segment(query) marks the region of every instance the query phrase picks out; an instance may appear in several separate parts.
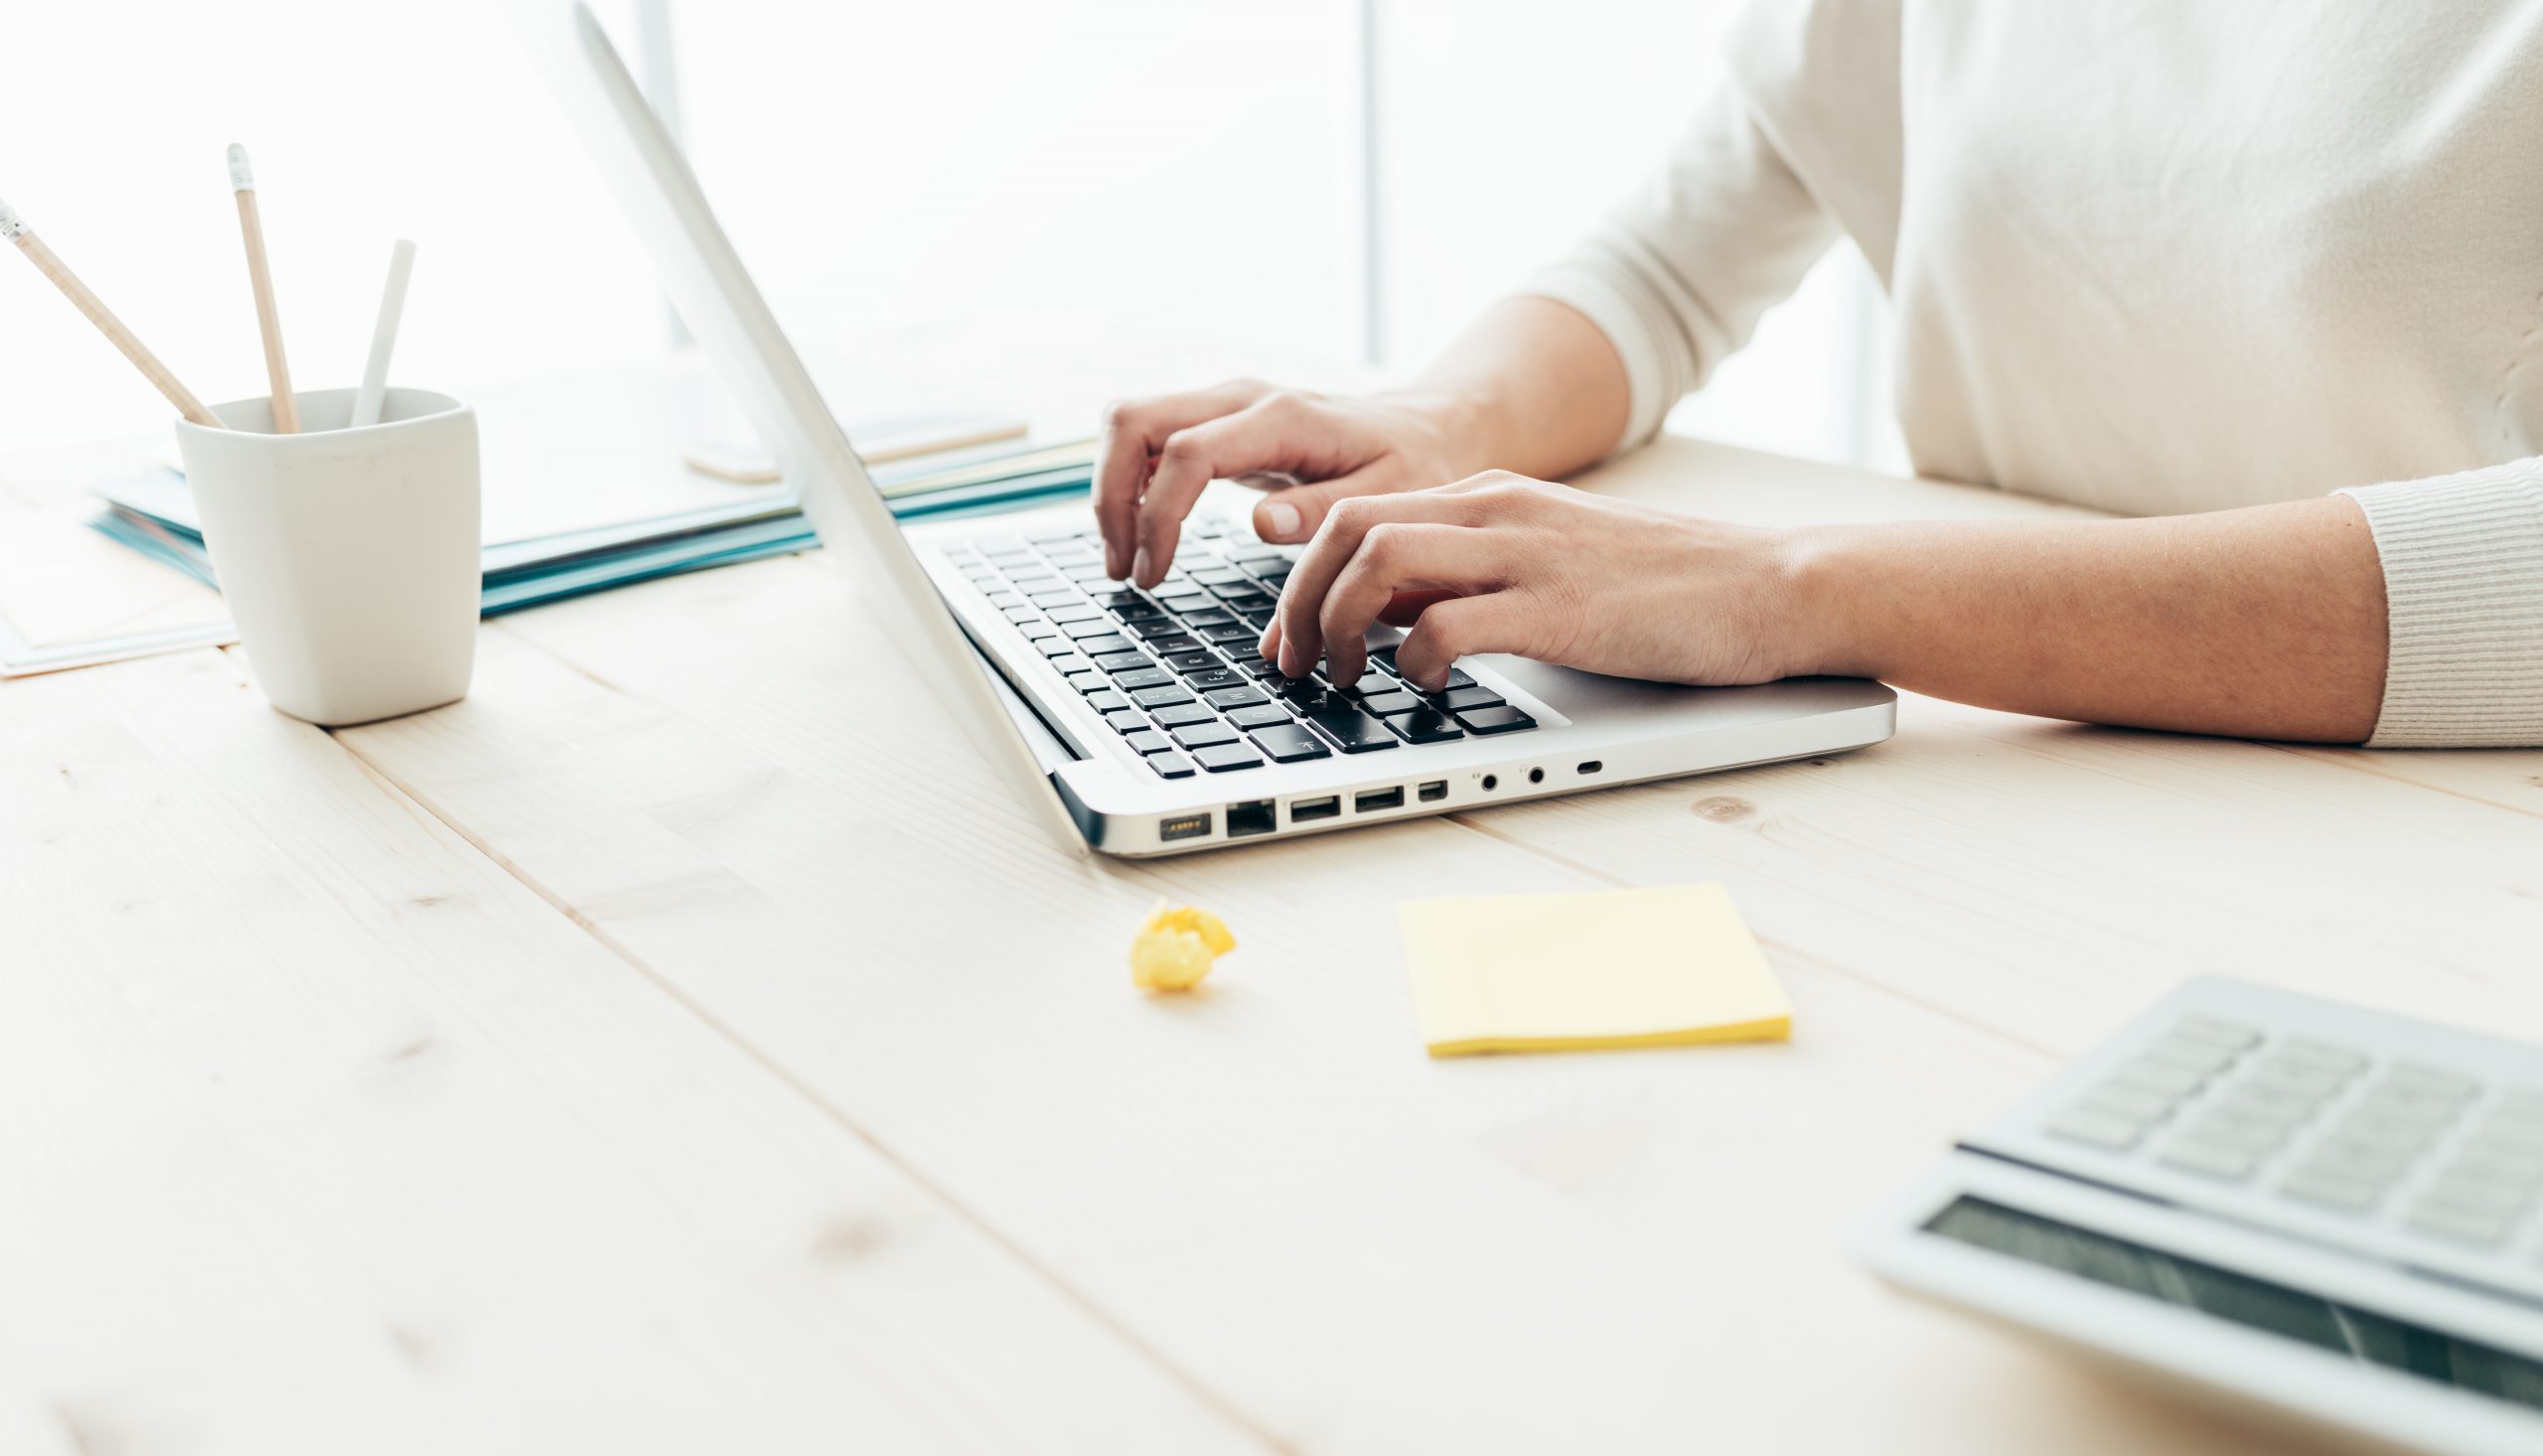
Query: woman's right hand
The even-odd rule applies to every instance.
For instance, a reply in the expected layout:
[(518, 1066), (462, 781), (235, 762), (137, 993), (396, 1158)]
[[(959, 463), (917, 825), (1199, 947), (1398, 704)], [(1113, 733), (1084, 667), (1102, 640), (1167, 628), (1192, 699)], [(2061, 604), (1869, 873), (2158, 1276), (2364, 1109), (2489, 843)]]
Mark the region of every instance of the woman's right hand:
[[(1171, 566), (1183, 517), (1212, 479), (1237, 479), (1270, 492), (1253, 512), (1253, 528), (1267, 542), (1302, 542), (1312, 537), (1332, 503), (1347, 497), (1424, 489), (1462, 479), (1483, 467), (1470, 458), (1449, 405), (1405, 394), (1337, 399), (1243, 379), (1209, 389), (1114, 403), (1106, 411), (1095, 483), (1095, 508), (1105, 542), (1107, 572), (1153, 587)], [(1295, 485), (1264, 479), (1286, 476)]]

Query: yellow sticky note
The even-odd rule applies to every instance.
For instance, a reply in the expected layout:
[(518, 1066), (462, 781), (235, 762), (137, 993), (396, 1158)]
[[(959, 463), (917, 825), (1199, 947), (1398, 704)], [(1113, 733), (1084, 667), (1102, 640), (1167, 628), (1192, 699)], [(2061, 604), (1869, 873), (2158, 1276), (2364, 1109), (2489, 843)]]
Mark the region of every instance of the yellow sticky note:
[(1442, 898), (1403, 903), (1400, 924), (1422, 1038), (1433, 1058), (1482, 1053), (1623, 1048), (1787, 1038), (1791, 1006), (1722, 884), (1704, 884), (1541, 895)]

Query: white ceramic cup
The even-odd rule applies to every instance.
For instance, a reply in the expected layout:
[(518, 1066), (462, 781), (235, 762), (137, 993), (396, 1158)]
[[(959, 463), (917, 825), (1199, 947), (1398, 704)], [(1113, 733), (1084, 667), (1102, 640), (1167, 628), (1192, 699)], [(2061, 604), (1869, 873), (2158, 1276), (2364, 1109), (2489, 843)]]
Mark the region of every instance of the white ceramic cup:
[(470, 682), (481, 599), (480, 476), (476, 418), (469, 406), (442, 394), (392, 387), (378, 425), (350, 429), (354, 388), (298, 393), (303, 433), (275, 435), (268, 397), (212, 406), (227, 430), (177, 422), (178, 442), (213, 565), (258, 686), (282, 712), (326, 727), (368, 722), (446, 704), (464, 696)]

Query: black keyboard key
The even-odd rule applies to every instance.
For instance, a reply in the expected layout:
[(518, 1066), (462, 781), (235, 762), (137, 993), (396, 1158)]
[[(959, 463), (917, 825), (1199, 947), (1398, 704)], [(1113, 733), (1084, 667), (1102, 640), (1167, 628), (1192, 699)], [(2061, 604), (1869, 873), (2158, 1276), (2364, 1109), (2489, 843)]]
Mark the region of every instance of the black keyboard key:
[(1451, 669), (1446, 682), (1446, 689), (1453, 689), (1475, 685), (1475, 679), (1461, 669)]
[(1101, 655), (1088, 659), (1094, 667), (1109, 673), (1120, 673), (1139, 670), (1154, 666), (1152, 660), (1143, 654), (1133, 651), (1127, 651)]
[[(1203, 700), (1222, 710), (1263, 704), (1270, 701), (1260, 688), (1250, 683), (1237, 684), (1203, 692)], [(1187, 680), (1197, 688), (1203, 685), (1196, 676)]]
[(1197, 635), (1207, 642), (1234, 650), (1252, 651), (1260, 642), (1262, 630), (1248, 623), (1231, 622), (1201, 627)]
[(1149, 651), (1159, 654), (1180, 654), (1203, 650), (1202, 645), (1188, 634), (1178, 632), (1168, 635), (1143, 637), (1143, 643)]
[(1193, 776), (1194, 766), (1181, 755), (1168, 753), (1148, 756), (1145, 761), (1152, 771), (1167, 779), (1176, 779)]
[(1142, 756), (1170, 752), (1174, 745), (1164, 734), (1153, 730), (1142, 729), (1128, 733), (1124, 741)]
[(1215, 716), (1208, 708), (1195, 701), (1161, 707), (1155, 710), (1152, 715), (1158, 723), (1168, 728), (1182, 727), (1197, 723), (1213, 721)]
[(1234, 730), (1215, 720), (1177, 727), (1172, 730), (1173, 739), (1187, 749), (1197, 749), (1235, 742), (1240, 737)]
[(1352, 711), (1353, 705), (1335, 694), (1323, 683), (1311, 678), (1288, 679), (1275, 678), (1266, 680), (1264, 685), (1298, 712), (1308, 714), (1330, 711)]
[(1172, 674), (1154, 666), (1117, 673), (1114, 679), (1115, 686), (1125, 692), (1156, 688), (1177, 681)]
[(1286, 680), (1281, 674), (1277, 664), (1247, 651), (1238, 651), (1231, 654), (1237, 660), (1237, 664), (1242, 670), (1273, 687)]
[(1464, 736), (1453, 719), (1448, 715), (1432, 707), (1419, 706), (1413, 711), (1386, 719), (1387, 726), (1411, 743), (1421, 744), (1454, 740)]
[(1226, 715), (1229, 721), (1239, 727), (1250, 730), (1274, 725), (1284, 725), (1292, 722), (1289, 713), (1277, 704), (1267, 703), (1233, 709)]
[(1155, 620), (1165, 617), (1164, 610), (1151, 603), (1142, 601), (1132, 605), (1106, 608), (1115, 619), (1124, 622)]
[(1252, 740), (1274, 762), (1286, 763), (1329, 756), (1324, 744), (1305, 730), (1292, 724), (1260, 727), (1252, 733)]
[(1221, 659), (1211, 652), (1196, 647), (1186, 651), (1173, 653), (1163, 657), (1163, 665), (1185, 674), (1216, 669), (1224, 665)]
[(1187, 640), (1185, 627), (1171, 620), (1160, 617), (1126, 624), (1127, 632), (1144, 640), (1179, 638)]
[(1250, 567), (1256, 577), (1275, 591), (1285, 584), (1293, 569), (1293, 563), (1283, 560), (1255, 564)]
[(1273, 605), (1274, 597), (1259, 588), (1249, 587), (1223, 589), (1218, 592), (1221, 602), (1228, 609), (1246, 615), (1261, 611), (1267, 611)]
[(1142, 594), (1130, 588), (1123, 587), (1096, 593), (1093, 599), (1101, 606), (1109, 610), (1146, 606), (1150, 605)]
[(1533, 718), (1516, 708), (1506, 704), (1455, 713), (1456, 720), (1467, 731), (1478, 734), (1493, 734), (1523, 730), (1538, 726)]
[(1129, 708), (1129, 701), (1122, 693), (1110, 689), (1102, 689), (1087, 695), (1087, 700), (1097, 711), (1107, 713)]
[(1381, 720), (1345, 705), (1312, 714), (1307, 720), (1346, 753), (1360, 753), (1392, 748), (1398, 740), (1388, 732)]
[(1232, 614), (1209, 605), (1197, 605), (1189, 610), (1177, 608), (1177, 614), (1189, 625), (1196, 628), (1226, 624), (1233, 621)]
[(1505, 702), (1500, 695), (1488, 688), (1479, 686), (1450, 687), (1445, 693), (1444, 704), (1451, 713), (1500, 706)]
[(1361, 699), (1361, 705), (1366, 711), (1387, 717), (1414, 712), (1424, 707), (1422, 700), (1411, 692), (1395, 690), (1371, 694)]
[(1253, 748), (1241, 743), (1232, 743), (1198, 750), (1193, 756), (1208, 772), (1217, 773), (1260, 767), (1263, 761)]
[(1106, 712), (1104, 716), (1108, 724), (1118, 733), (1128, 734), (1142, 730), (1147, 726), (1143, 716), (1133, 709), (1123, 708)]
[(1192, 701), (1192, 695), (1178, 683), (1146, 687), (1131, 693), (1131, 699), (1142, 707), (1159, 708)]
[(1215, 599), (1199, 588), (1187, 586), (1178, 587), (1161, 584), (1154, 595), (1158, 603), (1170, 612), (1181, 616), (1184, 612), (1215, 609)]
[(1242, 686), (1252, 691), (1251, 682), (1245, 675), (1220, 663), (1208, 668), (1184, 672), (1185, 680), (1197, 691), (1212, 692), (1216, 690)]

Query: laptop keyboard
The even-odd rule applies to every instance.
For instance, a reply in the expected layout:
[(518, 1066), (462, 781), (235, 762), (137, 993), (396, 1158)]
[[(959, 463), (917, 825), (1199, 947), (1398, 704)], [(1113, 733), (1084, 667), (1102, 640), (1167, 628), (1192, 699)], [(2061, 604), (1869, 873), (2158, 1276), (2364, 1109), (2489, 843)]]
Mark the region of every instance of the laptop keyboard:
[(1335, 688), (1322, 670), (1291, 680), (1259, 656), (1257, 646), (1294, 561), (1293, 553), (1262, 542), (1240, 525), (1211, 518), (1190, 521), (1170, 571), (1151, 592), (1106, 578), (1097, 530), (1062, 528), (981, 537), (945, 548), (945, 555), (1053, 664), (1152, 770), (1165, 779), (1238, 772), (1266, 766), (1533, 729), (1536, 720), (1460, 668), (1441, 693), (1427, 695), (1394, 674), (1392, 646), (1372, 646), (1370, 666), (1351, 688)]

